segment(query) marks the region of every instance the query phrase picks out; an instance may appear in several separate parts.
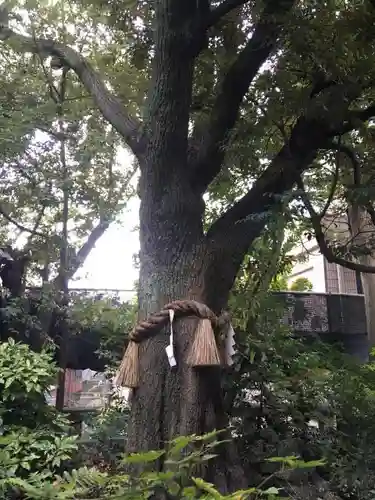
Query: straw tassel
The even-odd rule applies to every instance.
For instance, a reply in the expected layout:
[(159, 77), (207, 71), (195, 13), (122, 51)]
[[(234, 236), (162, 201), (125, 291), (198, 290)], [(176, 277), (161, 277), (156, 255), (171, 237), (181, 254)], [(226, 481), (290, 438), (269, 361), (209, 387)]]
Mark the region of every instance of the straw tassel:
[(187, 364), (194, 367), (203, 366), (213, 366), (221, 364), (219, 352), (217, 346), (215, 337), (211, 322), (209, 319), (201, 319), (198, 323), (194, 336), (194, 340), (189, 354), (187, 360)]
[(132, 388), (136, 388), (139, 384), (139, 344), (131, 340), (130, 339), (117, 374), (115, 384), (121, 386)]

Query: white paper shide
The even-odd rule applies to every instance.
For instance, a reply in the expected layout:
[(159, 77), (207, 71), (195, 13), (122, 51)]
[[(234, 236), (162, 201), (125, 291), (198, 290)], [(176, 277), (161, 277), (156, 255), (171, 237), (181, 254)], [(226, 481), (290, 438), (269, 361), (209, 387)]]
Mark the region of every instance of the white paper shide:
[(176, 360), (174, 356), (173, 337), (173, 326), (174, 312), (173, 310), (169, 310), (170, 326), (170, 331), (169, 344), (165, 349), (168, 359), (170, 366), (173, 367), (177, 365), (177, 364)]
[(233, 357), (236, 352), (235, 341), (235, 332), (231, 323), (230, 322), (225, 338), (225, 360), (227, 365), (230, 366), (233, 364)]

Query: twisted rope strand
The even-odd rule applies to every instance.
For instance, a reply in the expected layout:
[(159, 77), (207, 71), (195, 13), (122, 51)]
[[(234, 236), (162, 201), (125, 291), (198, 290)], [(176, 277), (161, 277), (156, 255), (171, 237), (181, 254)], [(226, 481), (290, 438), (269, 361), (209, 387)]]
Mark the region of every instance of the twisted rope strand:
[(169, 310), (174, 310), (176, 317), (196, 316), (201, 319), (209, 319), (214, 327), (218, 324), (219, 319), (208, 306), (199, 302), (192, 300), (176, 300), (164, 306), (159, 312), (151, 314), (147, 319), (138, 323), (130, 334), (128, 339), (138, 343), (155, 333), (162, 327), (168, 323), (169, 319)]

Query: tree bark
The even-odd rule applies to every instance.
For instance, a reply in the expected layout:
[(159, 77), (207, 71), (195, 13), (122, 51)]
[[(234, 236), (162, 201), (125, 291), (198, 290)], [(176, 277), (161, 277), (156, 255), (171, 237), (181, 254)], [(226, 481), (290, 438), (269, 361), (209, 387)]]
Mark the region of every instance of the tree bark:
[[(180, 435), (203, 434), (212, 430), (227, 428), (228, 422), (224, 411), (221, 387), (221, 369), (217, 367), (196, 369), (186, 365), (187, 355), (197, 323), (194, 318), (187, 318), (174, 323), (176, 367), (170, 368), (165, 350), (169, 340), (169, 331), (165, 330), (140, 345), (140, 385), (133, 393), (127, 452), (164, 448), (168, 440)], [(192, 245), (185, 240), (186, 226), (181, 226), (180, 237), (170, 241), (169, 245), (156, 248), (152, 256), (143, 254), (140, 278), (140, 309), (143, 314), (160, 309), (168, 302), (180, 298), (194, 299), (205, 303), (218, 312), (226, 304), (229, 288), (226, 296), (216, 296), (214, 283), (205, 284), (205, 272), (206, 250), (203, 244)], [(206, 470), (206, 479), (213, 481), (223, 492), (245, 486), (241, 470), (227, 458), (225, 465), (223, 457), (230, 453), (229, 449), (222, 449), (222, 459), (215, 464), (215, 470)], [(166, 259), (155, 261), (155, 255), (164, 255)]]
[[(204, 202), (201, 193), (192, 188), (188, 163), (188, 128), (196, 47), (185, 34), (195, 15), (196, 2), (185, 2), (179, 6), (172, 0), (157, 4), (156, 10), (155, 55), (153, 69), (152, 91), (149, 100), (147, 131), (148, 140), (144, 161), (140, 160), (141, 177), (140, 182), (140, 255), (139, 302), (140, 318), (159, 310), (168, 302), (178, 299), (194, 299), (203, 302), (217, 312), (225, 305), (229, 292), (229, 287), (226, 296), (215, 296), (212, 284), (206, 283), (205, 271), (209, 257), (209, 250), (203, 231)], [(185, 361), (197, 321), (191, 318), (179, 321), (174, 325), (177, 366), (171, 370), (165, 351), (169, 336), (165, 330), (140, 345), (140, 385), (133, 393), (127, 452), (164, 448), (168, 440), (179, 435), (200, 434), (227, 426), (222, 404), (220, 368), (193, 370)], [(224, 492), (230, 487), (224, 468), (216, 464), (215, 473), (210, 476)]]
[[(370, 231), (369, 225), (372, 224), (365, 210), (356, 204), (352, 204), (349, 208), (348, 214), (351, 231), (354, 244), (366, 247), (366, 243), (370, 249), (371, 245), (372, 226)], [(375, 347), (375, 274), (371, 273), (361, 273), (361, 277), (365, 302), (367, 328), (367, 332), (370, 348)], [(360, 255), (357, 259), (360, 264), (371, 267), (375, 267), (375, 258), (373, 252), (368, 255)]]
[[(363, 290), (365, 299), (365, 303), (367, 326), (367, 332), (369, 344), (369, 347), (372, 348), (375, 346), (375, 274), (370, 274), (362, 273), (361, 277), (362, 279)], [(375, 258), (372, 256), (361, 256), (359, 260), (362, 263), (369, 266), (375, 266)]]
[[(225, 307), (235, 275), (228, 281), (223, 294), (216, 293), (222, 279), (219, 274), (213, 278), (208, 272), (212, 255), (210, 245), (203, 232), (204, 202), (202, 196), (191, 188), (188, 179), (178, 167), (187, 159), (178, 156), (178, 163), (170, 166), (169, 171), (172, 178), (165, 187), (155, 180), (155, 172), (161, 173), (154, 147), (149, 154), (149, 163), (141, 166), (140, 250), (139, 307), (141, 318), (161, 309), (166, 303), (178, 299), (194, 299), (204, 303), (218, 314)], [(140, 386), (133, 391), (131, 413), (128, 436), (127, 451), (132, 452), (164, 448), (168, 440), (180, 435), (202, 434), (212, 430), (226, 428), (228, 423), (224, 410), (221, 386), (221, 368), (193, 369), (186, 364), (186, 358), (197, 322), (193, 317), (174, 322), (176, 368), (170, 368), (165, 349), (169, 341), (169, 331), (165, 330), (140, 344)], [(211, 469), (207, 468), (205, 478), (214, 482), (223, 492), (245, 486), (241, 469), (233, 458), (233, 449), (226, 447), (221, 450), (220, 458)]]

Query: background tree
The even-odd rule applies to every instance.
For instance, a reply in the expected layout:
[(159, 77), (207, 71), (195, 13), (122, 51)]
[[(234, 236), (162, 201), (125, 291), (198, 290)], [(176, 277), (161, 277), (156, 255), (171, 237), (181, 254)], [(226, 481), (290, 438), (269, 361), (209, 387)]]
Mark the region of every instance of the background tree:
[[(73, 34), (63, 39), (51, 28), (35, 32), (29, 18), (22, 21), (22, 32), (16, 22), (2, 27), (1, 36), (6, 46), (50, 60), (55, 71), (68, 71), (71, 78), (80, 80), (92, 103), (132, 150), (140, 166), (140, 268), (139, 297), (140, 317), (159, 309), (167, 302), (183, 297), (200, 300), (219, 313), (226, 306), (231, 288), (246, 254), (272, 218), (296, 195), (292, 191), (297, 183), (302, 190), (304, 174), (314, 168), (324, 180), (327, 170), (321, 156), (331, 149), (336, 149), (335, 140), (344, 140), (354, 130), (365, 126), (373, 115), (373, 35), (374, 7), (371, 1), (358, 2), (351, 5), (328, 1), (319, 9), (315, 1), (268, 0), (251, 3), (245, 0), (199, 1), (158, 0), (154, 3), (142, 2), (126, 6), (121, 3), (86, 3), (72, 7), (79, 13)], [(159, 338), (149, 340), (141, 349), (141, 386), (135, 392), (132, 407), (129, 449), (155, 448), (173, 435), (204, 432), (225, 422), (222, 408), (219, 373), (193, 372), (182, 361), (194, 328), (192, 321), (181, 321), (178, 326), (178, 346), (181, 354), (176, 372), (171, 372), (165, 359), (164, 344)], [(83, 18), (88, 25), (102, 30), (114, 44), (105, 63), (95, 62), (76, 42)], [(227, 182), (231, 196), (219, 209), (209, 228), (205, 228), (205, 193), (215, 197), (219, 180)], [(240, 479), (226, 448), (215, 470), (215, 481), (224, 489)], [(127, 70), (132, 64), (150, 82), (146, 93), (141, 85), (135, 100)], [(309, 210), (321, 248), (329, 248), (321, 231), (320, 220)], [(372, 272), (346, 258), (344, 265)], [(331, 261), (339, 261), (334, 252), (325, 252)], [(243, 180), (233, 188), (234, 178)], [(120, 70), (116, 58), (125, 63)]]
[[(67, 279), (71, 279), (84, 262), (95, 244), (112, 222), (117, 220), (134, 190), (131, 182), (137, 166), (130, 164), (124, 165), (123, 159), (126, 154), (118, 136), (95, 109), (87, 106), (87, 99), (79, 85), (66, 74), (55, 74), (39, 55), (19, 54), (11, 48), (1, 53), (2, 83), (9, 100), (8, 108), (4, 113), (8, 126), (1, 138), (2, 149), (1, 184), (2, 194), (0, 206), (0, 214), (3, 220), (1, 243), (14, 257), (28, 255), (27, 277), (29, 284), (58, 283), (60, 252), (62, 244), (64, 218), (68, 228), (68, 246)], [(67, 39), (66, 25), (73, 19), (74, 12), (57, 4), (53, 9), (39, 11), (37, 17), (30, 12), (32, 30), (48, 30), (52, 20), (59, 26), (55, 30), (57, 36)], [(88, 39), (95, 32), (93, 27), (84, 29), (83, 24), (75, 40), (84, 49), (90, 44), (90, 51), (94, 53), (95, 47)], [(64, 192), (67, 196), (67, 212), (64, 216)], [(100, 45), (100, 35), (95, 42)]]
[[(1, 281), (13, 299), (2, 305), (5, 317), (8, 311), (8, 323), (13, 321), (13, 327), (6, 328), (2, 322), (2, 339), (17, 325), (17, 338), (30, 341), (36, 350), (53, 339), (57, 347), (60, 380), (56, 404), (62, 409), (65, 368), (79, 365), (84, 359), (88, 364), (84, 368), (103, 365), (104, 361), (95, 360), (95, 352), (99, 345), (98, 327), (90, 339), (80, 329), (83, 339), (71, 341), (70, 336), (74, 322), (68, 322), (68, 283), (81, 267), (98, 240), (112, 223), (116, 222), (130, 197), (135, 193), (132, 182), (136, 169), (136, 164), (123, 165), (123, 158), (127, 154), (118, 136), (96, 110), (88, 107), (80, 86), (71, 81), (66, 71), (55, 74), (40, 55), (19, 54), (11, 47), (0, 55), (0, 62), (2, 70), (1, 82), (7, 98), (2, 117), (7, 119), (7, 127), (0, 139), (2, 148), (0, 216), (3, 222), (0, 244), (14, 260), (1, 265)], [(66, 27), (74, 17), (74, 12), (60, 4), (49, 10), (41, 9), (35, 16), (29, 11), (32, 32), (46, 30), (53, 20), (56, 24), (55, 35), (66, 41), (69, 37)], [(21, 297), (26, 285), (42, 286), (42, 299), (39, 292), (32, 299), (32, 305), (27, 307), (23, 300), (13, 300)], [(84, 49), (96, 29), (83, 24), (75, 40)], [(86, 358), (74, 350), (82, 351), (86, 336)], [(103, 37), (99, 35), (95, 43), (100, 45)], [(96, 47), (90, 43), (90, 54)]]

